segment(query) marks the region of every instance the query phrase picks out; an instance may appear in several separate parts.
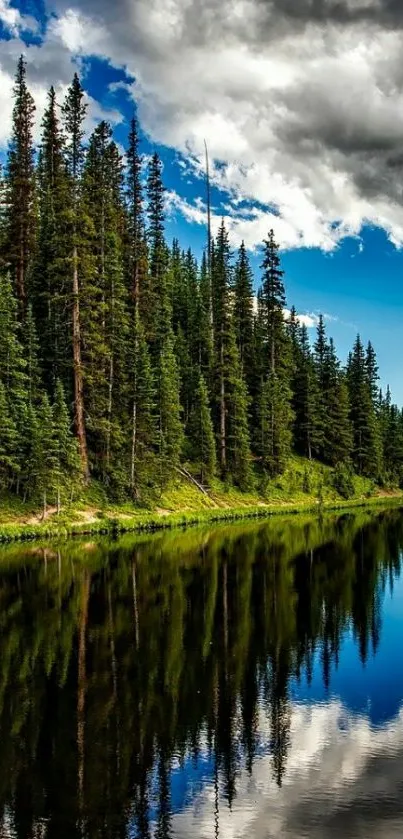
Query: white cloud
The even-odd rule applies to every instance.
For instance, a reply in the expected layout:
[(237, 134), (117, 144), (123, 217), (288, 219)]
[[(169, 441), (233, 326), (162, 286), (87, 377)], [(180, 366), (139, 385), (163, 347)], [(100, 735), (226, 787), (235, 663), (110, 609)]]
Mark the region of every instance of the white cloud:
[[(16, 67), (19, 56), (24, 53), (27, 62), (27, 82), (36, 104), (34, 136), (35, 142), (39, 143), (41, 132), (41, 123), (47, 102), (47, 94), (52, 83), (55, 88), (58, 102), (62, 102), (75, 71), (80, 69), (80, 62), (75, 53), (70, 50), (61, 38), (59, 21), (53, 20), (48, 28), (46, 39), (43, 44), (32, 44), (27, 46), (21, 38), (17, 37), (1, 42), (0, 61), (0, 108), (2, 116), (0, 123), (0, 147), (4, 148), (11, 134), (12, 96)], [(115, 125), (123, 120), (122, 114), (117, 109), (105, 107), (90, 96), (86, 96), (88, 107), (85, 131), (90, 132), (99, 120), (104, 119)], [(70, 31), (71, 45), (75, 46), (73, 26)], [(0, 18), (2, 9), (1, 3), (5, 0), (0, 0)]]
[[(403, 209), (399, 188), (399, 172), (403, 133), (402, 15), (385, 0), (360, 4), (326, 3), (326, 14), (316, 15), (315, 4), (287, 2), (286, 13), (280, 0), (264, 3), (259, 0), (205, 0), (96, 0), (48, 0), (58, 16), (51, 18), (43, 48), (27, 50), (40, 66), (39, 51), (49, 58), (47, 68), (42, 60), (41, 84), (65, 80), (65, 69), (76, 60), (95, 54), (126, 70), (136, 81), (127, 88), (137, 100), (143, 128), (156, 141), (173, 147), (187, 157), (195, 172), (204, 168), (204, 137), (208, 141), (213, 181), (229, 194), (228, 223), (232, 242), (237, 245), (242, 237), (253, 250), (272, 225), (283, 248), (319, 247), (329, 254), (345, 236), (358, 236), (365, 222), (381, 226), (396, 246), (403, 244)], [(18, 26), (18, 14), (6, 0), (0, 0), (0, 8), (12, 27)], [(244, 213), (241, 203), (246, 200), (257, 205), (253, 213)], [(190, 205), (184, 209), (197, 220), (199, 212)], [(13, 47), (4, 47), (9, 56)]]
[(4, 27), (11, 33), (17, 35), (20, 30), (31, 31), (36, 31), (37, 27), (37, 22), (32, 17), (28, 16), (22, 15), (18, 9), (10, 5), (10, 0), (0, 0), (0, 20)]
[[(308, 328), (315, 328), (318, 324), (319, 320), (319, 316), (314, 313), (297, 313), (296, 318), (300, 325), (304, 325)], [(287, 321), (290, 316), (290, 309), (284, 309), (284, 317)], [(336, 317), (331, 319), (336, 320)]]
[[(222, 839), (294, 839), (298, 836), (309, 836), (313, 839), (337, 839), (341, 836), (391, 839), (400, 835), (402, 811), (400, 783), (400, 769), (403, 750), (403, 712), (382, 727), (374, 729), (365, 715), (353, 716), (338, 700), (312, 706), (294, 705), (291, 714), (290, 743), (283, 786), (279, 789), (273, 779), (271, 755), (266, 752), (255, 759), (252, 776), (245, 770), (240, 771), (236, 781), (237, 793), (230, 810), (224, 799), (219, 799), (219, 834)], [(215, 795), (213, 783), (206, 783), (184, 810), (172, 816), (171, 833), (180, 839), (193, 835), (206, 839), (214, 835)], [(262, 713), (258, 723), (259, 738), (263, 743), (270, 744), (270, 733), (267, 720)]]
[[(132, 87), (144, 129), (158, 142), (165, 143), (190, 156), (198, 169), (204, 165), (204, 137), (209, 142), (213, 180), (231, 195), (234, 212), (228, 223), (234, 243), (241, 238), (253, 249), (272, 224), (283, 248), (319, 247), (330, 253), (345, 236), (358, 234), (366, 221), (383, 227), (396, 245), (403, 243), (403, 209), (389, 169), (388, 154), (400, 149), (403, 141), (403, 97), (400, 84), (400, 57), (403, 44), (401, 29), (385, 28), (381, 13), (377, 19), (375, 6), (361, 9), (368, 19), (353, 29), (336, 25), (335, 20), (360, 20), (357, 5), (334, 14), (331, 22), (307, 20), (306, 25), (292, 25), (293, 16), (282, 17), (280, 4), (276, 4), (276, 14), (258, 0), (243, 0), (235, 5), (229, 0), (202, 4), (197, 0), (118, 0), (113, 5), (103, 0), (82, 0), (75, 7), (63, 0), (54, 0), (60, 16), (51, 26), (67, 50), (83, 55), (97, 54), (128, 70), (136, 80)], [(260, 203), (253, 216), (246, 217), (235, 209), (243, 199)]]

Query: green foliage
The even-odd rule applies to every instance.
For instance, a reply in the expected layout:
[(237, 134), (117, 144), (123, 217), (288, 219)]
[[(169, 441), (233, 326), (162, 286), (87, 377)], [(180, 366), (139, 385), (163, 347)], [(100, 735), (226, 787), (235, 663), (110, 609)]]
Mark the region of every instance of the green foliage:
[(174, 351), (174, 341), (172, 335), (168, 335), (165, 339), (161, 350), (159, 362), (159, 373), (157, 393), (158, 425), (158, 449), (160, 462), (159, 466), (161, 486), (165, 483), (172, 469), (178, 467), (183, 444), (183, 426), (181, 420), (181, 409), (179, 397), (179, 378), (176, 357)]
[(199, 375), (199, 383), (189, 425), (189, 438), (191, 445), (191, 453), (192, 459), (199, 465), (201, 481), (209, 483), (214, 476), (216, 471), (216, 453), (214, 433), (209, 403), (208, 390), (203, 375)]
[(291, 453), (292, 437), (292, 425), (293, 415), (290, 402), (291, 392), (284, 377), (271, 373), (266, 382), (263, 383), (260, 395), (258, 411), (259, 421), (259, 437), (257, 441), (257, 450), (260, 456), (263, 467), (271, 476), (281, 474), (284, 470)]
[(5, 183), (5, 193), (6, 209), (4, 221), (5, 228), (3, 258), (10, 271), (13, 289), (19, 304), (20, 315), (23, 319), (26, 308), (29, 282), (34, 256), (36, 228), (36, 206), (34, 152), (32, 133), (34, 124), (35, 104), (27, 86), (26, 75), (26, 61), (22, 55), (18, 62), (14, 90), (14, 103), (12, 119), (12, 134), (8, 154)]
[[(7, 164), (0, 178), (0, 411), (4, 428), (0, 442), (0, 486), (25, 498), (66, 496), (80, 487), (80, 477), (101, 482), (110, 498), (150, 505), (170, 485), (185, 461), (204, 482), (214, 483), (218, 474), (232, 495), (240, 490), (246, 495), (260, 481), (264, 495), (280, 497), (293, 494), (318, 497), (317, 469), (309, 470), (309, 480), (303, 476), (292, 453), (336, 467), (336, 484), (351, 463), (361, 479), (403, 485), (403, 416), (388, 394), (379, 395), (377, 357), (370, 341), (365, 351), (359, 337), (344, 371), (320, 316), (314, 346), (294, 307), (285, 323), (286, 297), (280, 251), (273, 229), (262, 244), (262, 281), (256, 293), (245, 243), (234, 256), (224, 219), (198, 265), (194, 253), (175, 240), (169, 248), (166, 239), (166, 206), (162, 162), (155, 152), (149, 162), (145, 187), (138, 125), (134, 118), (130, 125), (127, 154), (122, 160), (109, 123), (100, 119), (84, 147), (86, 107), (84, 90), (76, 73), (59, 114), (54, 87), (49, 91), (37, 157), (32, 142), (34, 104), (27, 86), (24, 58), (19, 59), (14, 94), (13, 128)], [(335, 488), (329, 478), (323, 494)]]
[(353, 474), (350, 468), (345, 463), (341, 463), (336, 465), (335, 469), (334, 469), (332, 482), (335, 489), (342, 498), (348, 499), (354, 496), (355, 488)]
[(0, 486), (2, 490), (9, 489), (19, 472), (18, 451), (18, 431), (14, 420), (10, 412), (4, 383), (0, 382)]
[(353, 428), (353, 462), (358, 472), (367, 476), (378, 477), (381, 467), (381, 446), (380, 429), (378, 424), (364, 350), (359, 336), (357, 336), (347, 371), (347, 381), (349, 390), (350, 406), (350, 416)]

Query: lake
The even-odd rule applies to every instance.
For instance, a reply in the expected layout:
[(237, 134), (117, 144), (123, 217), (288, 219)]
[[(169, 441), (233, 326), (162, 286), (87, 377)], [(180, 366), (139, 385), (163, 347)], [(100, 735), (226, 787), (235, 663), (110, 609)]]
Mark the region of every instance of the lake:
[(393, 510), (310, 519), (300, 516), (123, 538), (9, 546), (0, 549), (0, 839), (81, 839), (85, 837), (180, 839), (312, 839), (389, 838), (403, 836), (403, 511)]

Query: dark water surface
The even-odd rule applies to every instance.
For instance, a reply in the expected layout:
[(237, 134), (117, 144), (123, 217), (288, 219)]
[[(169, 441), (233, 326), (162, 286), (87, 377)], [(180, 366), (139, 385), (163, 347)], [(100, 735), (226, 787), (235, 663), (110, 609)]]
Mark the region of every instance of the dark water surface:
[(364, 513), (314, 520), (296, 518), (110, 541), (67, 542), (60, 545), (13, 547), (0, 550), (0, 838), (75, 839), (86, 837), (181, 839), (304, 839), (390, 838), (403, 836), (403, 511)]

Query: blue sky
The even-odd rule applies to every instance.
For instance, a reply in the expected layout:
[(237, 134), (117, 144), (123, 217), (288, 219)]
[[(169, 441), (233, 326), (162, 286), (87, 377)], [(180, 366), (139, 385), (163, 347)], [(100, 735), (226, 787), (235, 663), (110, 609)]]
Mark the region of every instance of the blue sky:
[(100, 116), (110, 120), (122, 149), (126, 145), (128, 119), (136, 108), (141, 125), (144, 154), (157, 148), (163, 160), (169, 207), (168, 238), (174, 236), (200, 254), (205, 243), (203, 161), (203, 138), (207, 139), (211, 157), (214, 226), (225, 215), (234, 249), (244, 237), (258, 283), (260, 258), (257, 246), (272, 225), (281, 244), (288, 302), (314, 325), (318, 311), (326, 314), (329, 335), (333, 336), (344, 361), (357, 333), (372, 341), (377, 352), (383, 386), (390, 383), (395, 400), (403, 405), (403, 381), (400, 370), (403, 351), (403, 335), (400, 323), (403, 306), (403, 222), (401, 152), (403, 145), (403, 98), (400, 66), (403, 14), (391, 12), (387, 0), (362, 2), (360, 15), (353, 14), (351, 3), (324, 2), (321, 18), (316, 20), (310, 4), (231, 0), (85, 0), (0, 0), (0, 149), (4, 155), (10, 128), (12, 78), (20, 51), (26, 52), (30, 85), (38, 106), (38, 124), (49, 85), (54, 83), (60, 100), (76, 68), (89, 95), (89, 128)]

